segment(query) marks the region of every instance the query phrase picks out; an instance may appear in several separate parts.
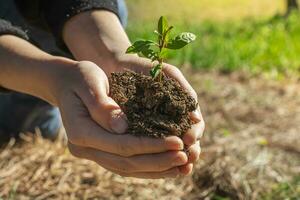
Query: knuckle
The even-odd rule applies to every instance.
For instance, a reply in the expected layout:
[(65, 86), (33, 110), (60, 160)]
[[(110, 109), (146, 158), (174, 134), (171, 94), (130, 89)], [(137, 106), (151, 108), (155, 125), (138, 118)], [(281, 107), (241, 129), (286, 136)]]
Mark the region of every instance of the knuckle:
[(104, 114), (106, 114), (104, 107), (104, 105), (99, 101), (97, 101), (95, 96), (91, 97), (88, 103), (89, 108), (91, 117), (95, 120), (99, 119), (99, 118), (101, 119)]
[(194, 162), (198, 160), (199, 156), (199, 151), (195, 150), (191, 151), (190, 150), (190, 154), (191, 162)]
[(185, 135), (184, 140), (186, 144), (190, 146), (190, 145), (194, 144), (197, 140), (197, 134), (194, 132), (189, 132), (189, 133)]
[(191, 155), (191, 161), (194, 162), (198, 161), (200, 157), (201, 151), (200, 142), (197, 142), (197, 144), (191, 148), (190, 157)]
[(93, 97), (91, 101), (91, 105), (92, 109), (94, 109), (95, 112), (93, 112), (96, 116), (97, 114), (100, 115), (104, 113), (100, 113), (97, 111), (100, 111), (108, 109), (109, 105), (110, 104), (108, 104), (101, 99), (102, 98), (98, 96), (100, 95), (95, 94), (91, 94), (93, 95)]
[(135, 145), (131, 145), (128, 140), (123, 140), (122, 141), (121, 136), (118, 140), (117, 144), (117, 148), (118, 154), (124, 157), (129, 157), (134, 155), (134, 154), (133, 151), (134, 153), (133, 146)]

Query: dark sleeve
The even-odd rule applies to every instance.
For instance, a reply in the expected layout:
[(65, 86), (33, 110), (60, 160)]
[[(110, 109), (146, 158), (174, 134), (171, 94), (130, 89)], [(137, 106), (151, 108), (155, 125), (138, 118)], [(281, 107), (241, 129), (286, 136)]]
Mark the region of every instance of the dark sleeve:
[(63, 43), (62, 37), (62, 33), (63, 27), (67, 20), (76, 15), (82, 12), (91, 10), (96, 9), (104, 9), (112, 12), (118, 15), (118, 5), (117, 0), (42, 0), (41, 10), (48, 25), (50, 29), (53, 33), (59, 43)]
[(8, 34), (17, 36), (26, 40), (28, 40), (28, 37), (25, 31), (20, 28), (15, 26), (11, 24), (11, 22), (1, 19), (0, 20), (0, 35)]

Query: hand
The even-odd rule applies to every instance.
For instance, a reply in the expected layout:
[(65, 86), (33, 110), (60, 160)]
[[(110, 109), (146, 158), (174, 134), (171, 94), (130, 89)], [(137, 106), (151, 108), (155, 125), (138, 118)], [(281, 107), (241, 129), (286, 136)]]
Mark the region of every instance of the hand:
[[(90, 60), (102, 67), (100, 68), (108, 75), (116, 71), (122, 71), (127, 68), (139, 72), (137, 71), (143, 72), (148, 75), (152, 65), (150, 61), (146, 59), (140, 58), (134, 55), (124, 55), (124, 53), (131, 44), (116, 15), (110, 12), (101, 10), (94, 11), (90, 11), (79, 14), (71, 18), (64, 26), (63, 37), (65, 42), (72, 53), (77, 60)], [(192, 168), (192, 163), (198, 159), (200, 152), (199, 138), (201, 137), (204, 129), (204, 123), (199, 107), (195, 113), (191, 114), (196, 123), (184, 136), (183, 140), (190, 153), (189, 154), (189, 164), (180, 167), (182, 173), (187, 174), (191, 172)], [(197, 95), (181, 73), (176, 67), (166, 64), (164, 69), (165, 73), (174, 78), (196, 99)], [(82, 25), (87, 28), (82, 29)]]
[[(61, 112), (68, 139), (68, 144), (70, 151), (74, 156), (91, 160), (96, 162), (103, 167), (122, 176), (128, 176), (142, 178), (156, 178), (175, 177), (180, 174), (180, 169), (177, 167), (188, 163), (188, 158), (185, 153), (181, 151), (184, 146), (182, 140), (177, 137), (173, 136), (162, 139), (146, 138), (123, 134), (126, 130), (127, 125), (124, 116), (119, 107), (108, 95), (109, 89), (108, 80), (104, 72), (96, 65), (90, 62), (83, 61), (72, 67), (66, 68), (62, 74), (63, 78), (59, 79), (57, 85), (60, 91), (57, 102)], [(188, 142), (193, 142), (193, 138), (188, 137)]]
[[(192, 170), (193, 164), (198, 160), (201, 151), (200, 142), (200, 138), (202, 137), (205, 127), (205, 123), (202, 116), (201, 111), (199, 105), (197, 110), (191, 113), (191, 118), (195, 123), (192, 127), (183, 137), (183, 141), (188, 152), (188, 163), (180, 167), (181, 172), (184, 174), (190, 174)], [(126, 55), (118, 58), (117, 66), (114, 67), (114, 69), (118, 69), (116, 71), (132, 70), (136, 72), (140, 72), (149, 75), (150, 68), (153, 66), (150, 60), (133, 55)], [(185, 78), (181, 72), (177, 67), (168, 64), (164, 64), (164, 68), (163, 69), (164, 73), (178, 81), (183, 88), (198, 102), (197, 94)]]

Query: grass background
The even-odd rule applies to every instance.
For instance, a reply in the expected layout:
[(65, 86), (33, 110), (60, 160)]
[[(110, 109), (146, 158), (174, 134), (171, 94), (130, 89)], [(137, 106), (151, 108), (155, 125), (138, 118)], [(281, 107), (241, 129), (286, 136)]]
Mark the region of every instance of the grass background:
[(276, 78), (291, 77), (299, 77), (300, 73), (300, 15), (298, 12), (292, 13), (288, 18), (282, 17), (285, 10), (285, 0), (279, 0), (275, 1), (269, 0), (217, 0), (213, 1), (205, 0), (152, 0), (151, 2), (144, 0), (128, 0), (130, 15), (129, 25), (127, 31), (132, 41), (140, 38), (155, 39), (153, 32), (156, 28), (156, 24), (160, 15), (167, 16), (171, 24), (175, 26), (175, 33), (186, 31), (195, 33), (198, 37), (197, 41), (189, 47), (179, 52), (170, 52), (169, 61), (178, 66), (188, 63), (195, 68), (200, 69), (217, 69), (226, 72), (237, 70), (245, 70), (255, 74), (262, 74), (268, 77)]

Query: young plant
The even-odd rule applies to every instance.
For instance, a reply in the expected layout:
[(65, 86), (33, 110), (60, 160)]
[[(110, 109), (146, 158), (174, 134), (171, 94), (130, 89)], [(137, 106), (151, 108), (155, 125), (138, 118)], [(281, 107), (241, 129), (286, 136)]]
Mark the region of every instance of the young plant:
[(137, 53), (147, 58), (151, 59), (154, 67), (150, 70), (150, 74), (153, 79), (157, 79), (158, 76), (160, 81), (162, 77), (163, 62), (166, 56), (168, 50), (177, 50), (182, 48), (196, 39), (196, 36), (192, 33), (184, 32), (172, 38), (171, 33), (173, 26), (169, 26), (166, 18), (162, 16), (159, 20), (158, 24), (158, 28), (154, 32), (157, 36), (157, 42), (150, 40), (139, 40), (133, 43), (133, 45), (128, 48), (126, 52), (127, 53), (133, 54)]

